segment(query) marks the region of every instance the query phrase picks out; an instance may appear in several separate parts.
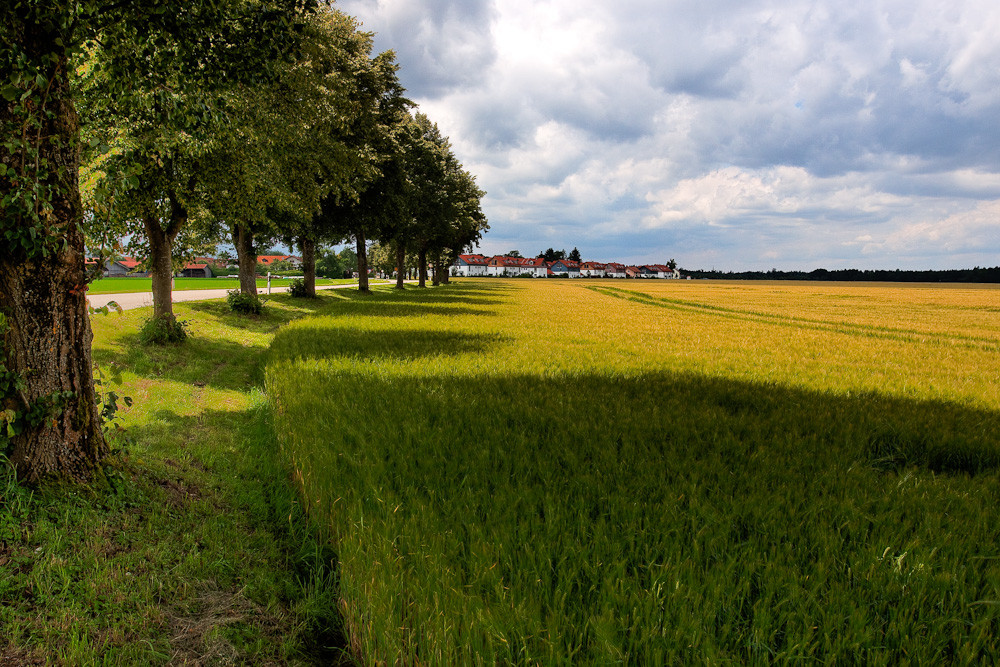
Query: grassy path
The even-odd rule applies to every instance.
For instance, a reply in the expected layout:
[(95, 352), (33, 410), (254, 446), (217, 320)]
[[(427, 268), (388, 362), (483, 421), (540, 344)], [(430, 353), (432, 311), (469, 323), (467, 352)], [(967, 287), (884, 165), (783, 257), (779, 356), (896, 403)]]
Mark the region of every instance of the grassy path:
[(32, 493), (15, 485), (7, 467), (0, 467), (0, 665), (43, 664), (332, 664), (340, 643), (332, 553), (312, 536), (277, 450), (262, 389), (261, 359), (277, 329), (287, 322), (317, 312), (336, 298), (325, 296), (315, 302), (272, 296), (264, 319), (246, 320), (230, 315), (221, 301), (174, 305), (179, 318), (190, 320), (193, 337), (182, 347), (145, 348), (136, 343), (136, 328), (149, 309), (94, 317), (94, 358), (104, 374), (106, 386), (136, 401), (121, 419), (131, 438), (109, 469), (109, 482), (90, 488), (52, 488)]
[[(151, 278), (115, 278), (103, 278), (95, 281), (89, 285), (88, 294), (94, 295), (99, 294), (151, 292)], [(185, 290), (220, 289), (239, 289), (239, 282), (237, 278), (219, 277), (221, 278), (175, 278), (174, 289), (178, 291)], [(357, 279), (328, 279), (318, 278), (316, 282), (317, 286), (326, 285), (333, 285), (357, 283)], [(272, 285), (279, 286), (288, 283), (287, 279), (276, 277), (272, 279)], [(258, 278), (257, 283), (258, 289), (267, 287), (267, 280)]]

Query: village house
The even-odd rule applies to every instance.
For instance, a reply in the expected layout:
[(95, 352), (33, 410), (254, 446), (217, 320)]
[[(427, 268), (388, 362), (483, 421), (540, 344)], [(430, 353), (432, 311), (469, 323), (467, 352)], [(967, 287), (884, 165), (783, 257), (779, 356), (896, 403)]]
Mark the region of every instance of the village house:
[(520, 276), (543, 277), (547, 276), (547, 268), (542, 258), (527, 258), (504, 256), (494, 256), (487, 261), (487, 275), (505, 277), (516, 277)]
[(571, 278), (578, 278), (581, 276), (580, 269), (582, 263), (570, 260), (559, 260), (549, 263), (548, 267), (555, 276), (565, 275)]
[(605, 277), (625, 279), (626, 278), (625, 265), (618, 263), (611, 262), (605, 264)]
[(489, 260), (485, 256), (478, 254), (466, 254), (458, 256), (451, 268), (451, 275), (456, 277), (483, 276), (487, 276), (487, 264)]
[(123, 257), (117, 260), (106, 260), (103, 275), (106, 277), (148, 277), (148, 272), (138, 271), (141, 262), (132, 257)]
[(461, 254), (451, 266), (451, 275), (458, 277), (478, 276), (511, 277), (529, 276), (536, 277), (605, 278), (681, 278), (679, 271), (662, 264), (635, 266), (627, 266), (614, 262), (604, 263), (591, 261), (581, 262), (562, 260), (547, 262), (541, 257), (527, 258), (499, 255), (488, 258), (480, 254)]
[(279, 262), (287, 264), (297, 269), (302, 267), (302, 261), (300, 257), (289, 255), (270, 255), (266, 256), (257, 256), (257, 263), (267, 267)]

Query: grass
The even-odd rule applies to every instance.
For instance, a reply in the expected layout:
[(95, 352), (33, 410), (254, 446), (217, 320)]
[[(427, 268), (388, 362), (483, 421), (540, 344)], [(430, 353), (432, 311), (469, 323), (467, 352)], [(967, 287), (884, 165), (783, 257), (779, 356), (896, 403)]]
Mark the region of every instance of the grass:
[(707, 662), (996, 662), (1000, 655), (1000, 397), (996, 290), (872, 286), (580, 281), (471, 281), (419, 294), (338, 295), (324, 314), (292, 322), (277, 333), (268, 353), (266, 384), (283, 450), (292, 462), (304, 502), (334, 541), (339, 560), (341, 604), (353, 653), (364, 663), (485, 664), (653, 664)]
[(50, 487), (32, 492), (16, 485), (8, 467), (0, 466), (0, 664), (329, 664), (336, 659), (341, 630), (337, 616), (334, 553), (315, 537), (289, 480), (290, 470), (277, 454), (269, 409), (262, 392), (262, 357), (275, 331), (283, 324), (321, 309), (324, 301), (294, 300), (280, 294), (269, 299), (267, 317), (245, 320), (230, 314), (223, 300), (174, 305), (179, 318), (190, 320), (193, 337), (182, 347), (146, 348), (138, 344), (137, 330), (148, 309), (94, 318), (94, 357), (107, 378), (121, 374), (109, 387), (136, 400), (133, 408), (121, 417), (133, 441), (110, 463), (108, 478), (89, 487)]
[[(151, 278), (131, 277), (110, 277), (98, 279), (89, 285), (88, 293), (93, 295), (100, 294), (129, 293), (136, 292), (151, 292)], [(233, 289), (238, 289), (240, 285), (238, 278), (217, 277), (219, 278), (174, 278), (174, 290)], [(316, 286), (348, 284), (357, 284), (357, 279), (331, 279), (317, 278)], [(267, 279), (257, 278), (257, 288), (267, 288)], [(272, 285), (282, 285), (286, 279), (281, 277), (273, 277)]]

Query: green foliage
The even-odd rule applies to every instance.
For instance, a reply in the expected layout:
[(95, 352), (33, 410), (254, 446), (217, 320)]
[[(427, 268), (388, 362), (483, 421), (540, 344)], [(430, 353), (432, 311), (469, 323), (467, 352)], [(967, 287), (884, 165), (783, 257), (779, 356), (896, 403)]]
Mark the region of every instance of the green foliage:
[(188, 337), (187, 329), (190, 323), (185, 320), (179, 320), (172, 316), (166, 317), (152, 317), (144, 321), (139, 330), (139, 340), (146, 345), (161, 345), (183, 343)]
[(20, 432), (24, 417), (23, 409), (24, 405), (23, 395), (24, 383), (20, 375), (12, 371), (7, 366), (6, 353), (7, 346), (6, 337), (8, 326), (5, 316), (0, 311), (0, 454), (7, 454), (10, 444), (10, 439)]
[(227, 292), (227, 301), (230, 309), (234, 312), (244, 315), (260, 315), (263, 313), (265, 300), (254, 294), (244, 294), (238, 290), (232, 290)]
[(313, 296), (307, 293), (304, 279), (300, 278), (295, 278), (288, 281), (288, 292), (290, 296), (297, 298), (303, 298)]

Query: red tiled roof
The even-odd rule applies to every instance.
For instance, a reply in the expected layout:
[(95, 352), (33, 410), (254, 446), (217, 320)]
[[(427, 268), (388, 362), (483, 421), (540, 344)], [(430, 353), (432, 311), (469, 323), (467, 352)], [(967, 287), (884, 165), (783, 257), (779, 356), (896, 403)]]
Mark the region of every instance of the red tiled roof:
[(301, 261), (298, 257), (289, 255), (272, 255), (268, 256), (257, 256), (257, 263), (270, 264), (276, 262), (294, 260)]
[(140, 262), (133, 258), (129, 257), (125, 257), (120, 259), (116, 260), (117, 263), (129, 269), (133, 269), (139, 266)]
[(193, 263), (189, 263), (182, 268), (187, 269), (204, 269), (208, 267), (208, 264), (202, 263), (197, 264)]
[(459, 256), (459, 258), (468, 264), (485, 265), (487, 264), (487, 259), (485, 256), (477, 254), (464, 254)]

